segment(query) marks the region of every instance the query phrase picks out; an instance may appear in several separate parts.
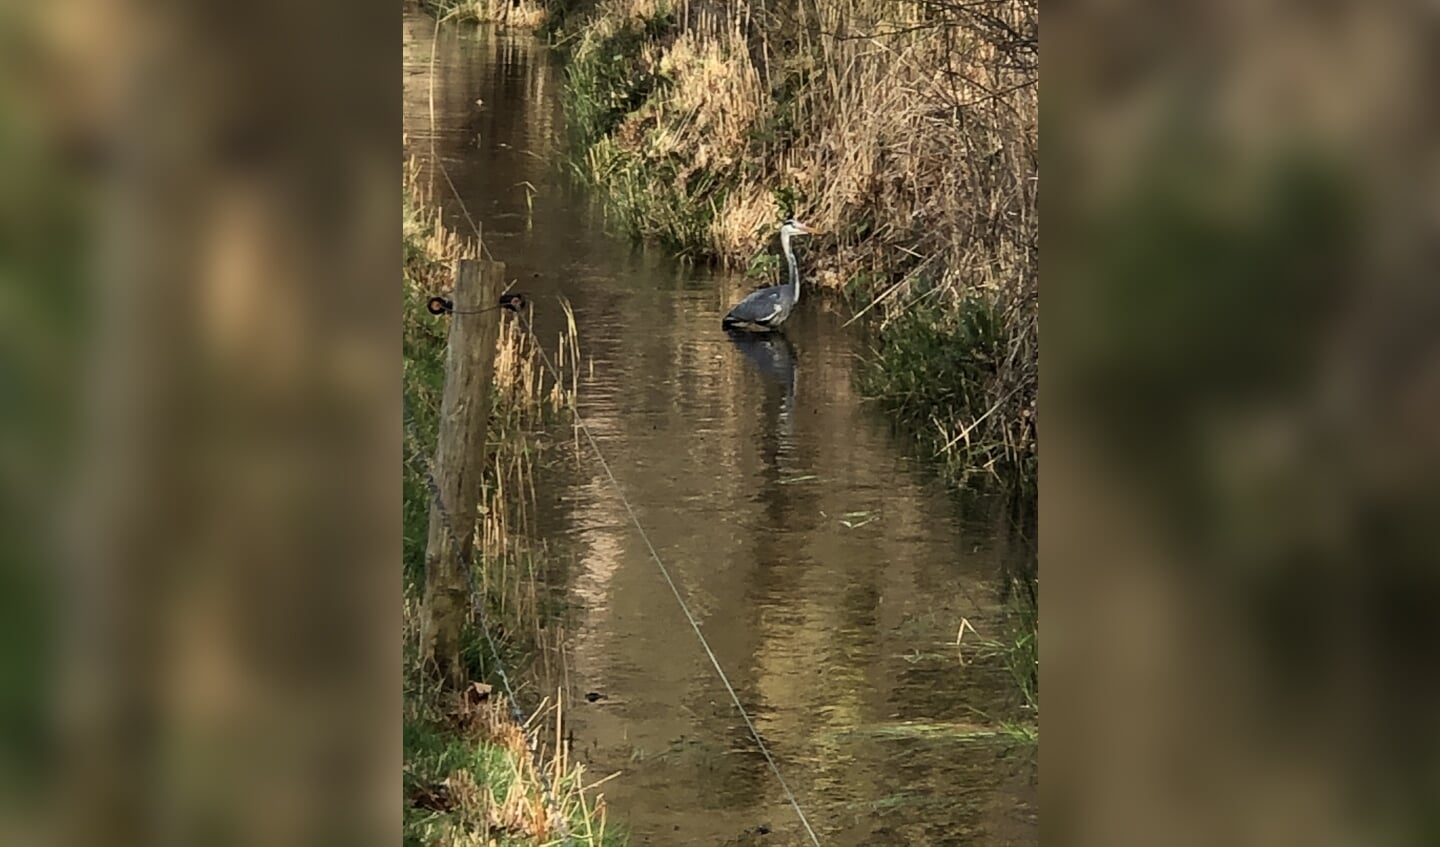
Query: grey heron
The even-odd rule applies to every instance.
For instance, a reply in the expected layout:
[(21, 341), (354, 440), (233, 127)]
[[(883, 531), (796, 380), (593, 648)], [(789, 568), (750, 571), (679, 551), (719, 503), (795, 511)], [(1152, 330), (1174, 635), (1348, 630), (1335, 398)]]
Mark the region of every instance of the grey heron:
[(781, 245), (789, 266), (789, 283), (759, 289), (746, 297), (732, 308), (722, 321), (723, 328), (756, 332), (768, 332), (777, 329), (789, 316), (800, 296), (800, 276), (790, 241), (794, 235), (813, 235), (815, 231), (792, 218), (785, 220), (780, 230)]

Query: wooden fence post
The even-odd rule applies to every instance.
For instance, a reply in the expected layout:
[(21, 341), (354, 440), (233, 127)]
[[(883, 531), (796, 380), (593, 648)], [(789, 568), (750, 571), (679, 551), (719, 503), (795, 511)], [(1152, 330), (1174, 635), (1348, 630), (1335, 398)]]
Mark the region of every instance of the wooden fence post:
[[(440, 421), (434, 469), (444, 506), (444, 518), (432, 502), (428, 527), (425, 584), (421, 618), (422, 659), (446, 682), (457, 689), (467, 682), (460, 660), (460, 637), (469, 607), (469, 590), (460, 557), (465, 555), (476, 569), (481, 566), (473, 541), (486, 463), (486, 431), (490, 413), (494, 362), (499, 336), (500, 315), (495, 306), (503, 286), (504, 263), (462, 258), (457, 264)], [(457, 551), (443, 521), (448, 518), (461, 547)]]

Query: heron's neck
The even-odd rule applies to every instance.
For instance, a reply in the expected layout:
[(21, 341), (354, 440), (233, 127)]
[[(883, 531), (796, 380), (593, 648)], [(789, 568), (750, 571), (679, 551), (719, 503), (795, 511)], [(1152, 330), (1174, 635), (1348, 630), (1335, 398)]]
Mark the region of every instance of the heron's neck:
[(790, 243), (790, 236), (788, 232), (782, 232), (781, 236), (782, 248), (789, 266), (789, 282), (794, 300), (798, 302), (800, 295), (800, 277), (797, 264)]

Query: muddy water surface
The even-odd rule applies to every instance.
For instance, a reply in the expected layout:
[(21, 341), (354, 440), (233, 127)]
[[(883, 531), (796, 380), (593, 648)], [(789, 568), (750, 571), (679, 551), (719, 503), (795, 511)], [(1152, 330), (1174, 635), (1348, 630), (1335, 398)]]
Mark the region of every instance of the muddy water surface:
[[(404, 37), (408, 150), (428, 165), (451, 224), (466, 229), (466, 211), (483, 230), (487, 247), (537, 303), (537, 322), (547, 336), (560, 326), (557, 294), (573, 302), (586, 369), (580, 383), (580, 407), (616, 476), (824, 845), (1037, 844), (1038, 840), (1037, 750), (994, 731), (1021, 716), (1014, 686), (1002, 664), (954, 646), (962, 618), (984, 635), (1003, 635), (1005, 574), (1028, 556), (999, 503), (956, 501), (909, 454), (911, 448), (853, 390), (853, 362), (864, 342), (836, 305), (812, 296), (801, 302), (784, 338), (739, 345), (718, 329), (721, 315), (757, 281), (685, 265), (608, 233), (602, 212), (563, 173), (562, 67), (531, 37), (446, 25), (434, 45), (433, 113), (430, 75), (433, 19), (410, 13)], [(538, 505), (532, 528), (567, 565), (553, 587), (570, 601), (567, 648), (555, 676), (571, 696), (566, 718), (591, 779), (620, 772), (600, 790), (636, 845), (804, 844), (809, 842), (601, 467), (585, 453), (537, 472)], [(443, 162), (466, 207), (454, 202), (435, 161)]]

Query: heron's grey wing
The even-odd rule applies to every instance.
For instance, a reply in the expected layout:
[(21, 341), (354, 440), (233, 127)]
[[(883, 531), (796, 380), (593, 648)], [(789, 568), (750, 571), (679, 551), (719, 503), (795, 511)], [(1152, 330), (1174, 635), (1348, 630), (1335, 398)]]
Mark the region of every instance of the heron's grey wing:
[(757, 290), (745, 298), (730, 311), (729, 317), (736, 320), (763, 323), (773, 319), (781, 310), (780, 298), (781, 292), (780, 287), (776, 286)]

